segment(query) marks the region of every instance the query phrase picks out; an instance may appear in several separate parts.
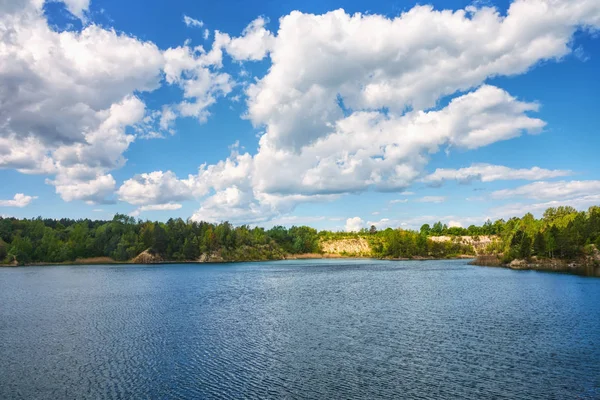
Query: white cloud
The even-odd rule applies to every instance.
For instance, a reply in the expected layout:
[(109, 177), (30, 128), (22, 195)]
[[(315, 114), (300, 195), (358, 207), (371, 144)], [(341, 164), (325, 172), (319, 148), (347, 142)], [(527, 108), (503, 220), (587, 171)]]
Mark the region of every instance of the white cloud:
[(186, 180), (179, 180), (173, 172), (169, 171), (163, 172), (159, 170), (154, 172), (141, 174), (125, 181), (118, 190), (117, 193), (119, 200), (127, 202), (134, 205), (157, 206), (163, 205), (172, 202), (188, 200), (193, 196), (191, 182)]
[(527, 213), (531, 213), (538, 216), (542, 215), (545, 210), (552, 207), (566, 206), (570, 206), (580, 210), (585, 210), (592, 206), (600, 204), (600, 194), (593, 194), (567, 199), (562, 199), (536, 203), (520, 203), (508, 204), (493, 208), (491, 211), (495, 219), (496, 218), (503, 218), (507, 219), (515, 216), (520, 217)]
[(275, 39), (271, 32), (263, 28), (267, 22), (264, 17), (259, 17), (250, 23), (244, 30), (241, 36), (229, 40), (225, 46), (227, 53), (236, 60), (241, 61), (251, 60), (254, 61), (261, 60), (266, 56), (273, 46)]
[[(194, 215), (194, 219), (260, 221), (280, 217), (300, 202), (329, 200), (341, 195), (369, 190), (401, 191), (421, 177), (431, 154), (456, 147), (469, 150), (516, 137), (524, 133), (537, 134), (545, 127), (544, 122), (529, 115), (539, 109), (539, 104), (518, 99), (500, 88), (482, 84), (489, 77), (524, 73), (540, 61), (560, 58), (569, 52), (573, 33), (581, 26), (600, 27), (600, 5), (592, 0), (579, 2), (540, 0), (533, 2), (516, 0), (505, 17), (490, 7), (455, 11), (435, 11), (429, 6), (417, 6), (393, 19), (377, 15), (347, 14), (342, 10), (316, 15), (294, 12), (282, 18), (276, 36), (265, 30), (265, 19), (256, 19), (237, 39), (216, 31), (211, 52), (186, 48), (171, 49), (165, 70), (167, 81), (186, 85), (186, 71), (222, 66), (223, 50), (235, 60), (254, 60), (269, 56), (272, 64), (266, 75), (247, 87), (247, 118), (258, 128), (264, 128), (256, 155), (239, 154), (215, 165), (203, 165), (197, 174), (186, 178), (196, 197), (208, 196)], [(431, 109), (440, 97), (460, 93), (441, 109)], [(192, 78), (203, 82), (215, 82), (215, 77), (202, 71)], [(426, 196), (419, 201), (439, 202), (445, 200), (440, 196)], [(199, 109), (205, 109), (209, 101), (201, 104)], [(225, 96), (229, 91), (217, 89)], [(205, 89), (199, 93), (212, 93)]]
[[(108, 201), (116, 184), (109, 172), (125, 164), (124, 154), (136, 137), (162, 137), (162, 132), (170, 132), (177, 117), (193, 117), (202, 122), (208, 118), (211, 106), (232, 91), (235, 85), (230, 75), (221, 71), (224, 53), (239, 62), (269, 58), (271, 65), (266, 75), (247, 85), (247, 118), (263, 132), (256, 154), (233, 152), (229, 158), (213, 165), (202, 165), (197, 173), (181, 179), (171, 172), (150, 172), (125, 181), (117, 193), (120, 199), (140, 207), (173, 204), (193, 198), (205, 198), (194, 219), (261, 221), (280, 217), (302, 202), (333, 200), (343, 194), (372, 190), (400, 192), (422, 176), (431, 154), (456, 147), (467, 151), (524, 134), (539, 134), (546, 123), (529, 115), (540, 107), (530, 100), (517, 99), (498, 87), (483, 84), (492, 76), (522, 74), (541, 61), (561, 58), (570, 52), (573, 34), (579, 28), (600, 28), (600, 4), (595, 0), (515, 0), (505, 16), (489, 7), (452, 11), (435, 11), (431, 6), (417, 6), (392, 19), (379, 15), (347, 14), (342, 9), (319, 15), (294, 12), (281, 18), (277, 34), (267, 31), (265, 18), (254, 19), (238, 38), (215, 30), (211, 50), (186, 44), (162, 52), (153, 44), (91, 24), (79, 32), (50, 30), (41, 10), (42, 0), (0, 4), (0, 34), (4, 39), (0, 53), (0, 168), (13, 168), (28, 173), (45, 173), (54, 177), (48, 180), (65, 200)], [(498, 170), (507, 167), (475, 165), (465, 169), (435, 171), (436, 179), (495, 179), (499, 176), (527, 176), (531, 173), (546, 173), (545, 180), (558, 171)], [(182, 100), (149, 114), (135, 93), (154, 90), (160, 85), (162, 69), (166, 83), (183, 89)], [(83, 16), (89, 0), (70, 0), (66, 6)], [(434, 108), (442, 96), (456, 96), (443, 108)], [(185, 24), (197, 26), (202, 22), (184, 15)]]
[(448, 227), (463, 227), (461, 222), (452, 220), (448, 221)]
[[(255, 188), (264, 192), (281, 193), (325, 194), (359, 192), (372, 188), (383, 191), (400, 190), (408, 186), (418, 178), (428, 161), (428, 155), (439, 151), (441, 146), (448, 145), (471, 148), (487, 144), (477, 132), (485, 131), (490, 133), (489, 142), (506, 139), (519, 135), (522, 130), (535, 131), (544, 125), (543, 121), (523, 115), (521, 110), (530, 108), (496, 87), (484, 86), (475, 91), (453, 99), (447, 107), (437, 111), (414, 111), (401, 116), (386, 116), (377, 112), (357, 112), (336, 122), (329, 135), (303, 147), (298, 151), (284, 149), (271, 142), (268, 132), (261, 138), (259, 152), (254, 158), (255, 169), (253, 177)], [(483, 114), (488, 116), (484, 122), (476, 116)], [(472, 136), (478, 137), (475, 141), (470, 141)], [(275, 171), (271, 165), (279, 165)]]
[[(387, 190), (406, 187), (420, 175), (420, 168), (428, 162), (423, 154), (435, 151), (443, 143), (469, 133), (463, 129), (459, 129), (461, 118), (468, 119), (471, 114), (479, 112), (478, 102), (481, 97), (497, 93), (500, 89), (485, 86), (476, 92), (465, 95), (473, 101), (465, 102), (461, 97), (457, 108), (452, 101), (445, 109), (425, 113), (411, 113), (402, 117), (402, 123), (384, 121), (376, 121), (373, 127), (361, 120), (362, 116), (340, 123), (335, 133), (311, 146), (307, 146), (298, 154), (276, 149), (263, 140), (257, 156), (236, 153), (226, 160), (214, 165), (200, 167), (199, 174), (189, 176), (184, 183), (187, 199), (190, 195), (188, 189), (195, 191), (194, 197), (202, 197), (211, 191), (222, 192), (228, 188), (245, 200), (229, 207), (230, 203), (217, 203), (208, 199), (194, 216), (195, 219), (208, 218), (215, 221), (242, 217), (246, 206), (248, 221), (254, 221), (278, 215), (285, 210), (293, 210), (292, 202), (318, 201), (345, 193), (362, 191), (372, 187), (379, 190)], [(172, 194), (177, 195), (177, 191), (161, 190), (167, 198), (161, 199), (160, 203), (166, 202)], [(141, 198), (148, 203), (154, 201), (152, 195)], [(511, 97), (499, 96), (501, 100), (514, 101)], [(444, 126), (447, 130), (435, 129), (438, 125)], [(373, 138), (376, 130), (380, 132), (378, 137)]]
[[(49, 27), (42, 10), (43, 1), (18, 2), (5, 13), (0, 14), (0, 35), (3, 39), (0, 49), (0, 168), (16, 169), (21, 172), (54, 175), (46, 181), (55, 185), (57, 192), (67, 201), (78, 199), (90, 201), (106, 201), (100, 196), (111, 194), (107, 191), (111, 178), (108, 172), (123, 165), (125, 161), (123, 154), (136, 137), (126, 132), (127, 128), (142, 122), (145, 112), (145, 104), (132, 93), (155, 90), (160, 84), (160, 72), (164, 61), (161, 52), (155, 45), (93, 24), (87, 25), (79, 32), (73, 31), (56, 32)], [(73, 0), (66, 2), (68, 9), (81, 18), (89, 5), (89, 1)], [(79, 184), (84, 185), (84, 189), (76, 189)], [(91, 192), (96, 187), (99, 193)]]
[(346, 220), (345, 229), (348, 232), (355, 232), (359, 231), (365, 227), (365, 222), (359, 217), (352, 217), (354, 218), (349, 218)]
[[(506, 16), (501, 16), (496, 9), (487, 7), (454, 11), (436, 11), (430, 6), (417, 6), (392, 19), (379, 15), (347, 14), (341, 9), (321, 15), (306, 14), (296, 11), (282, 18), (270, 54), (272, 65), (266, 76), (248, 88), (248, 116), (256, 126), (266, 126), (268, 141), (279, 147), (298, 150), (303, 146), (329, 134), (333, 125), (344, 116), (336, 100), (341, 96), (347, 109), (358, 112), (386, 107), (393, 114), (401, 114), (408, 106), (420, 111), (433, 106), (440, 97), (476, 87), (491, 76), (522, 74), (541, 60), (557, 59), (572, 51), (569, 47), (572, 35), (579, 26), (600, 26), (600, 4), (595, 0), (573, 2), (569, 0), (516, 0), (510, 7)], [(481, 112), (470, 119), (479, 126), (493, 126), (493, 132), (483, 128), (472, 132), (461, 144), (468, 149), (496, 141), (497, 136), (505, 137), (507, 128), (502, 125), (517, 122), (509, 119), (488, 123), (489, 115)], [(531, 105), (520, 104), (519, 113), (533, 109)]]
[(187, 27), (199, 28), (204, 26), (204, 23), (201, 21), (193, 18), (186, 15), (183, 16), (183, 21)]
[(395, 199), (390, 201), (390, 204), (407, 203), (408, 201), (408, 199)]
[(17, 207), (22, 208), (28, 205), (35, 199), (37, 199), (37, 196), (29, 196), (22, 193), (18, 193), (14, 195), (13, 200), (0, 200), (0, 206), (5, 207)]
[(548, 182), (542, 181), (529, 184), (512, 189), (506, 189), (495, 191), (491, 194), (492, 198), (501, 199), (516, 197), (521, 197), (538, 200), (549, 200), (566, 199), (583, 196), (596, 195), (600, 192), (600, 181), (596, 180), (589, 180), (587, 181), (566, 181)]
[(430, 203), (441, 203), (445, 201), (446, 201), (446, 197), (442, 196), (425, 196), (420, 198), (415, 200), (415, 201), (419, 202)]
[(102, 175), (90, 180), (81, 180), (65, 178), (60, 178), (50, 183), (56, 186), (56, 191), (64, 201), (82, 200), (90, 204), (103, 204), (115, 202), (109, 198), (114, 192), (116, 183), (111, 174), (106, 175)]
[(165, 62), (164, 72), (167, 83), (177, 85), (183, 90), (183, 100), (173, 107), (165, 108), (170, 111), (165, 118), (164, 110), (161, 124), (169, 123), (175, 119), (175, 115), (185, 117), (195, 117), (200, 122), (205, 122), (210, 114), (208, 108), (216, 103), (217, 99), (230, 93), (233, 87), (233, 83), (229, 74), (215, 70), (222, 66), (222, 47), (228, 38), (221, 34), (216, 34), (211, 51), (207, 52), (200, 46), (192, 48), (188, 45), (168, 49), (164, 52)]
[(571, 175), (573, 171), (563, 170), (550, 170), (537, 167), (533, 167), (528, 169), (515, 169), (504, 166), (480, 163), (481, 164), (473, 164), (469, 167), (457, 169), (449, 169), (439, 168), (433, 173), (425, 177), (422, 181), (434, 185), (439, 185), (448, 180), (455, 180), (462, 183), (469, 183), (475, 180), (483, 182), (490, 182), (500, 180), (533, 180), (546, 179)]
[(62, 0), (69, 12), (80, 19), (80, 20), (85, 21), (85, 14), (88, 10), (90, 2), (90, 0)]

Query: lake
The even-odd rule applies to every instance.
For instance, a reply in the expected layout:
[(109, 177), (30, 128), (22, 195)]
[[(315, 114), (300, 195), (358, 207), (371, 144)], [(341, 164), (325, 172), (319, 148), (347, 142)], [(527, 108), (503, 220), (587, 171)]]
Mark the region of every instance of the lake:
[(466, 261), (297, 260), (265, 263), (83, 266), (0, 268), (0, 399), (87, 399), (248, 398), (365, 399), (388, 398), (419, 399), (600, 399), (600, 279), (549, 273), (468, 266)]

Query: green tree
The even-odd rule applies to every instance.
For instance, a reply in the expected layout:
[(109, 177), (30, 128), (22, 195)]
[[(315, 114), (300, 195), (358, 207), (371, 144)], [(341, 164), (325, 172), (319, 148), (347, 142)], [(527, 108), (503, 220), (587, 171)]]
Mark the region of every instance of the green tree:
[(546, 256), (546, 243), (544, 234), (540, 231), (538, 231), (535, 235), (535, 237), (533, 243), (533, 250), (535, 255), (538, 256), (542, 256), (540, 257)]
[(11, 244), (11, 247), (9, 251), (9, 257), (16, 259), (19, 264), (24, 264), (28, 263), (32, 260), (33, 252), (33, 247), (30, 238), (18, 235), (14, 237), (14, 238)]

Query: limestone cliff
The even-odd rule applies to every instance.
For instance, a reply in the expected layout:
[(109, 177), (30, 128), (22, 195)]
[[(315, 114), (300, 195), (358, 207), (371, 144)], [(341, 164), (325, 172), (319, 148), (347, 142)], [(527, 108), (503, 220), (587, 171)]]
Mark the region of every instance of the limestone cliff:
[(363, 238), (351, 238), (349, 239), (339, 239), (329, 240), (321, 242), (322, 251), (326, 254), (339, 254), (359, 256), (369, 256), (371, 253), (371, 248), (367, 240)]
[(473, 246), (474, 249), (477, 255), (485, 254), (487, 247), (495, 242), (499, 240), (499, 238), (495, 236), (490, 236), (483, 235), (479, 236), (432, 236), (428, 238), (435, 242), (439, 242), (456, 241)]

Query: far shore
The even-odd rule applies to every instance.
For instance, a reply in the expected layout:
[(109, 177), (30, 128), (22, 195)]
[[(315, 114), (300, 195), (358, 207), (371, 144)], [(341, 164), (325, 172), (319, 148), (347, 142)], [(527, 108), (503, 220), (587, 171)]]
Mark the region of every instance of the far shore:
[(327, 253), (323, 254), (315, 253), (307, 253), (303, 254), (290, 254), (281, 259), (259, 260), (225, 260), (217, 259), (189, 261), (174, 260), (170, 261), (163, 260), (144, 263), (130, 261), (117, 261), (107, 257), (99, 257), (87, 259), (78, 259), (74, 261), (51, 263), (31, 263), (22, 265), (10, 264), (0, 264), (0, 267), (11, 268), (38, 266), (68, 266), (109, 265), (156, 265), (179, 264), (210, 264), (271, 262), (275, 261), (296, 260), (333, 259), (380, 260), (389, 261), (423, 261), (446, 260), (472, 260), (469, 264), (474, 266), (503, 268), (517, 270), (529, 270), (545, 272), (552, 272), (592, 277), (600, 277), (600, 266), (556, 260), (552, 262), (526, 262), (522, 260), (507, 264), (501, 262), (494, 256), (494, 262), (490, 262), (491, 256), (484, 256), (462, 255), (444, 258), (425, 257), (419, 256), (411, 258), (381, 258), (358, 255), (344, 255)]
[(547, 272), (552, 272), (594, 277), (600, 277), (600, 265), (596, 262), (583, 259), (575, 261), (570, 261), (558, 259), (539, 259), (534, 257), (528, 260), (521, 260), (517, 259), (507, 263), (503, 262), (498, 256), (488, 255), (483, 255), (475, 258), (470, 264), (475, 266), (505, 268), (515, 270), (529, 270)]
[(12, 268), (34, 266), (53, 266), (86, 265), (153, 265), (176, 264), (209, 264), (232, 263), (261, 262), (266, 262), (292, 260), (331, 259), (353, 259), (376, 260), (399, 261), (420, 261), (470, 259), (475, 259), (475, 256), (467, 255), (462, 255), (444, 258), (424, 257), (419, 256), (411, 258), (380, 258), (368, 256), (332, 254), (304, 253), (306, 254), (292, 254), (280, 259), (254, 260), (223, 260), (215, 259), (206, 261), (192, 260), (187, 261), (175, 260), (164, 260), (145, 263), (134, 262), (133, 260), (123, 261), (117, 261), (108, 257), (99, 257), (87, 259), (78, 259), (74, 261), (58, 262), (41, 262), (22, 264), (0, 264), (0, 267)]

